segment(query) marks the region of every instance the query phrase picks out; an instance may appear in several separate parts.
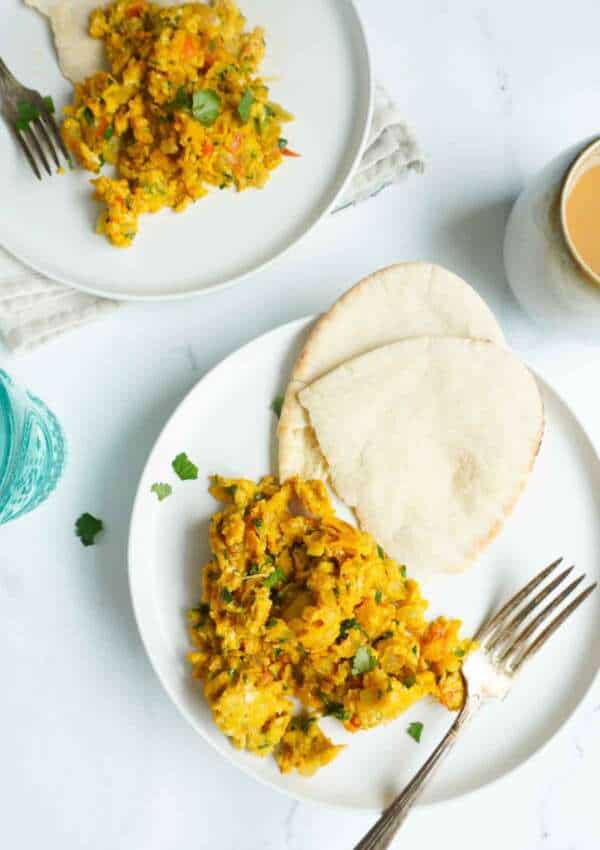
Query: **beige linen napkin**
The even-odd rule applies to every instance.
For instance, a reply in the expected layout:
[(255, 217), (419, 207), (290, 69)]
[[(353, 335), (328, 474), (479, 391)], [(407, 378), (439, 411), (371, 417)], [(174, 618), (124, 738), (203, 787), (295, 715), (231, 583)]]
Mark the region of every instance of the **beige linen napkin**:
[[(30, 350), (72, 329), (96, 319), (119, 306), (119, 302), (85, 294), (54, 282), (31, 270), (12, 258), (0, 248), (0, 332), (7, 347), (16, 354)], [(335, 211), (340, 210), (373, 196), (386, 187), (398, 182), (411, 171), (423, 172), (424, 163), (416, 142), (409, 128), (383, 88), (376, 85), (373, 118), (365, 153)]]

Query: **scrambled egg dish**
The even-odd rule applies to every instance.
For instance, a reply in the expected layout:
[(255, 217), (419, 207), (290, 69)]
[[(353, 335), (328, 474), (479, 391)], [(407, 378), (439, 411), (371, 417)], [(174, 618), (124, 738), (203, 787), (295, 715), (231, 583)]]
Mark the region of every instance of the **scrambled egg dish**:
[(319, 727), (318, 717), (331, 714), (352, 732), (390, 721), (427, 694), (452, 710), (462, 707), (465, 691), (459, 667), (472, 642), (459, 637), (460, 621), (440, 618), (428, 623), (424, 615), (427, 605), (416, 582), (406, 576), (406, 569), (388, 557), (371, 536), (336, 518), (323, 482), (291, 479), (281, 486), (270, 476), (258, 482), (213, 477), (209, 492), (226, 506), (211, 519), (210, 540), (213, 557), (203, 569), (203, 602), (189, 612), (189, 632), (194, 649), (189, 655), (194, 677), (201, 680), (216, 723), (235, 745), (261, 755), (273, 753), (283, 773), (295, 769), (307, 776), (333, 759), (342, 748), (333, 744)]
[(170, 207), (178, 212), (207, 193), (207, 186), (241, 189), (263, 186), (284, 156), (294, 156), (282, 134), (282, 123), (293, 117), (269, 98), (269, 89), (257, 74), (266, 47), (262, 28), (244, 32), (245, 20), (233, 0), (217, 0), (209, 5), (197, 3), (164, 7), (142, 0), (118, 0), (106, 8), (92, 11), (89, 34), (104, 41), (110, 72), (100, 71), (76, 86), (74, 102), (66, 108), (62, 132), (65, 143), (82, 167), (98, 174), (105, 163), (116, 166), (118, 177), (101, 176), (94, 180), (95, 197), (106, 205), (96, 228), (116, 246), (129, 246), (136, 235), (140, 214)]

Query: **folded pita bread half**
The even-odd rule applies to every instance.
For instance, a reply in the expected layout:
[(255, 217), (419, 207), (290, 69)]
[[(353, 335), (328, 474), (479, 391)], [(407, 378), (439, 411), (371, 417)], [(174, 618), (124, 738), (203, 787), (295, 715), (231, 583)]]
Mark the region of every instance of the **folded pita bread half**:
[(279, 447), (279, 474), (281, 481), (296, 474), (305, 479), (327, 478), (326, 464), (297, 395), (301, 389), (347, 360), (392, 342), (416, 336), (455, 336), (490, 340), (505, 346), (503, 334), (491, 311), (475, 290), (458, 276), (437, 265), (419, 262), (394, 265), (370, 275), (344, 294), (316, 324), (294, 365), (285, 398), (278, 429)]
[(544, 424), (543, 405), (536, 382), (530, 372), (512, 353), (490, 342), (455, 338), (423, 337), (390, 344), (343, 364), (301, 391), (298, 398), (307, 411), (322, 452), (327, 461), (330, 480), (339, 497), (355, 511), (361, 527), (371, 533), (394, 559), (407, 565), (412, 575), (424, 578), (433, 573), (452, 573), (466, 569), (499, 531), (523, 489), (540, 447)]

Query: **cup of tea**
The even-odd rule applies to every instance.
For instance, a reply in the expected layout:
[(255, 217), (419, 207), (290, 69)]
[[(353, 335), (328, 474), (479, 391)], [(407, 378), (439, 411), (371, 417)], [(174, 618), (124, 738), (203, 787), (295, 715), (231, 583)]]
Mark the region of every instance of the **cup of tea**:
[(504, 245), (504, 259), (507, 278), (519, 302), (533, 318), (558, 334), (572, 336), (595, 342), (600, 341), (600, 137), (594, 136), (563, 151), (534, 176), (515, 203), (507, 224)]

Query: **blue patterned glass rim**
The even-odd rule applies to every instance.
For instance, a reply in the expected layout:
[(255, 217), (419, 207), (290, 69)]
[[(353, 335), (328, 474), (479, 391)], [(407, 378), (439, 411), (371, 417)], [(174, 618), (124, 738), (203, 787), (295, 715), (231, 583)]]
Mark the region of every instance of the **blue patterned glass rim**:
[(63, 431), (55, 416), (40, 399), (16, 385), (4, 371), (0, 368), (0, 524), (29, 512), (43, 502), (55, 488), (62, 474), (66, 459), (66, 446)]

